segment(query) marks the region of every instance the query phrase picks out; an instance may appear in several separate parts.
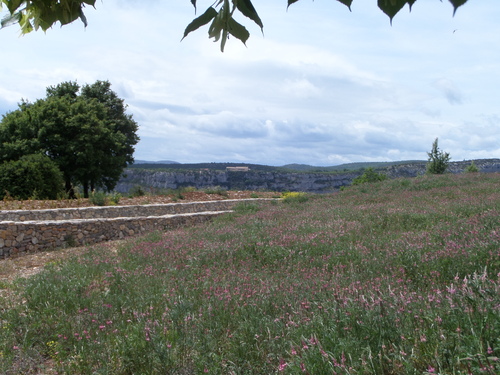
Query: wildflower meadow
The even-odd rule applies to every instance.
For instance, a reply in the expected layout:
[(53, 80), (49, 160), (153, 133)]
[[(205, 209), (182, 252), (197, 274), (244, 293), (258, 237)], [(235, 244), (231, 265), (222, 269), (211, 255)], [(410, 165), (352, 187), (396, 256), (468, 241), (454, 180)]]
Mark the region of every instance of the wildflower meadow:
[(195, 227), (158, 232), (124, 242), (118, 249), (111, 243), (90, 247), (84, 255), (49, 265), (41, 274), (0, 286), (13, 292), (0, 301), (0, 374), (406, 374), (500, 374), (500, 175), (471, 173), (390, 180), (353, 186), (335, 194), (302, 196), (262, 205), (242, 202), (233, 213)]

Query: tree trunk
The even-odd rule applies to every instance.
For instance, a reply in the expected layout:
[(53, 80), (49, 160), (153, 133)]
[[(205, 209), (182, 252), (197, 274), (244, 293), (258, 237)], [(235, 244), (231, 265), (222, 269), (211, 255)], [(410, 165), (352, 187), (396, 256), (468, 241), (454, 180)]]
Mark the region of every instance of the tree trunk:
[(65, 188), (67, 195), (69, 199), (75, 199), (76, 197), (73, 187), (69, 178), (66, 178), (65, 181)]
[(89, 186), (88, 181), (85, 181), (83, 184), (83, 188), (84, 198), (89, 198)]

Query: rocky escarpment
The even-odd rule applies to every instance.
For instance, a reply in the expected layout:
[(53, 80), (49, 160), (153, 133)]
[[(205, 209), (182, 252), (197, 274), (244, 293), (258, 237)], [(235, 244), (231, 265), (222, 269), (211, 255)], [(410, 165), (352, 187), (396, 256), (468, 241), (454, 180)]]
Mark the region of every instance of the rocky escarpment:
[(299, 191), (320, 193), (331, 192), (351, 183), (352, 179), (360, 174), (355, 172), (338, 174), (314, 173), (295, 173), (250, 171), (206, 171), (168, 172), (128, 169), (125, 176), (118, 183), (116, 190), (121, 193), (125, 193), (136, 186), (157, 190), (165, 190), (186, 187), (194, 187), (198, 189), (204, 189), (217, 186), (227, 190), (263, 190), (280, 192), (285, 191)]
[[(189, 186), (199, 189), (204, 189), (217, 186), (229, 190), (248, 190), (289, 191), (299, 191), (317, 193), (333, 192), (351, 184), (353, 179), (362, 174), (364, 171), (354, 171), (342, 173), (295, 173), (263, 171), (230, 171), (198, 170), (173, 172), (133, 169), (126, 169), (126, 175), (118, 183), (116, 190), (121, 193), (126, 193), (136, 186), (140, 186), (147, 189), (160, 190), (176, 189)], [(426, 173), (426, 163), (413, 163), (409, 164), (397, 165), (377, 170), (377, 172), (387, 174), (388, 178), (409, 177), (415, 177)], [(481, 172), (500, 172), (500, 159), (483, 159), (473, 161)], [(470, 165), (471, 161), (451, 162), (447, 171), (453, 173), (461, 173)]]
[[(385, 173), (389, 178), (410, 177), (415, 177), (426, 173), (426, 163), (412, 163), (410, 164), (405, 164), (395, 165), (384, 169), (381, 173)], [(500, 159), (480, 159), (478, 160), (474, 160), (474, 163), (480, 172), (489, 173), (500, 172)], [(471, 165), (472, 161), (451, 162), (447, 169), (447, 173), (462, 173)]]

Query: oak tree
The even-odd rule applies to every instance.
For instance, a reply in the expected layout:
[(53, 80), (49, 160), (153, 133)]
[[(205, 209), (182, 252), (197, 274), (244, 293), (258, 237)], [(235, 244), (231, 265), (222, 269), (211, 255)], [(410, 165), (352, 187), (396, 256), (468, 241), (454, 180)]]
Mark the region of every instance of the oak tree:
[(17, 160), (26, 155), (33, 154), (44, 154), (56, 163), (63, 174), (66, 190), (70, 196), (74, 195), (73, 186), (82, 185), (84, 196), (88, 197), (89, 190), (100, 187), (106, 190), (112, 190), (121, 176), (125, 167), (133, 161), (134, 146), (139, 139), (136, 133), (139, 126), (127, 112), (123, 101), (111, 90), (109, 81), (98, 81), (94, 84), (81, 87), (75, 82), (65, 82), (47, 89), (47, 97), (32, 103), (24, 101), (20, 103), (18, 109), (4, 115), (0, 123), (0, 161)]

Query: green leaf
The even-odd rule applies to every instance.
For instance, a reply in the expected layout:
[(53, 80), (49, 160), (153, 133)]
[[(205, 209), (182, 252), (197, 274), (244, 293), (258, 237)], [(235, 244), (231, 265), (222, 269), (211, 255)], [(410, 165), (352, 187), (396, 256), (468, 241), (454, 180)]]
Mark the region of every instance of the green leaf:
[(198, 29), (200, 27), (207, 24), (218, 15), (217, 11), (212, 7), (209, 7), (203, 14), (192, 21), (185, 29), (183, 39), (191, 32)]
[(7, 2), (7, 7), (10, 13), (13, 14), (20, 6), (23, 2), (23, 0), (11, 0)]
[(209, 38), (213, 38), (216, 43), (220, 38), (222, 30), (224, 27), (224, 22), (222, 16), (221, 18), (221, 13), (218, 13), (216, 17), (213, 20), (212, 24), (210, 25), (208, 33), (209, 33)]
[[(392, 25), (392, 20), (397, 13), (410, 1), (407, 0), (378, 0), (378, 5), (381, 10), (387, 15), (389, 16)], [(415, 0), (410, 0), (413, 1)]]
[(350, 11), (351, 9), (351, 7), (353, 0), (336, 0), (338, 1), (345, 5), (349, 8)]
[(84, 15), (82, 7), (80, 7), (79, 13), (79, 17), (83, 23), (86, 28), (88, 24), (88, 23), (85, 15)]
[(237, 9), (245, 16), (249, 18), (255, 22), (256, 24), (260, 26), (262, 32), (263, 28), (263, 24), (254, 7), (250, 0), (235, 0)]
[(454, 8), (453, 16), (454, 15), (455, 15), (457, 8), (463, 5), (468, 1), (466, 0), (449, 0), (452, 4)]
[(222, 34), (221, 45), (221, 52), (224, 52), (225, 45), (228, 38), (228, 30), (226, 29), (224, 29)]
[(246, 45), (246, 41), (247, 41), (250, 35), (246, 28), (242, 25), (237, 22), (232, 18), (231, 18), (228, 23), (228, 30), (231, 35), (240, 40)]

